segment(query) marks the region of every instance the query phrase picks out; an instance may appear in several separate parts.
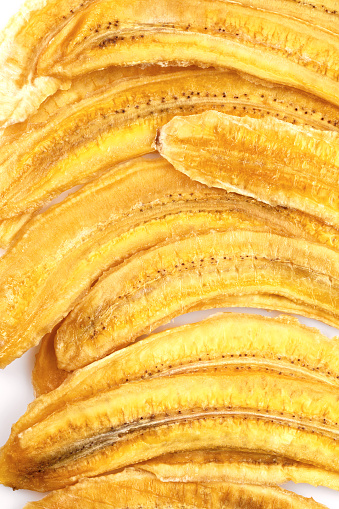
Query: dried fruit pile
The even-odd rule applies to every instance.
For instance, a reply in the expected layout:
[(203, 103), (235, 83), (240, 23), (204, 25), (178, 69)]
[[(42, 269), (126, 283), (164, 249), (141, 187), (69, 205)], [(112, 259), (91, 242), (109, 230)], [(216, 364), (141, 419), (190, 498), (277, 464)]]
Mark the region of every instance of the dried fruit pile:
[[(32, 376), (37, 398), (13, 427), (8, 441), (0, 451), (0, 481), (7, 486), (42, 491), (57, 490), (39, 502), (28, 504), (26, 508), (186, 508), (321, 509), (320, 504), (277, 488), (278, 484), (289, 480), (339, 489), (339, 339), (330, 340), (288, 316), (271, 319), (249, 314), (220, 313), (200, 322), (145, 336), (185, 312), (214, 308), (245, 306), (297, 313), (339, 327), (339, 2), (335, 0), (293, 2), (288, 0), (195, 0), (154, 2), (146, 0), (28, 0), (0, 36), (0, 245), (8, 250), (0, 261), (0, 367), (4, 367), (41, 342)], [(50, 201), (74, 186), (82, 186), (58, 204), (46, 209)], [(142, 157), (158, 150), (158, 158)]]

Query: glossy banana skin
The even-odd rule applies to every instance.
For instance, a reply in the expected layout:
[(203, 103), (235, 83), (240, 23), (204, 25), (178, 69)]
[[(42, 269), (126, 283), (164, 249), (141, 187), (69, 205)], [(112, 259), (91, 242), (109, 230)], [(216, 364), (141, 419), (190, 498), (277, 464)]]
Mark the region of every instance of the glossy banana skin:
[(338, 472), (339, 465), (338, 446), (338, 408), (336, 391), (321, 384), (262, 373), (242, 374), (224, 374), (218, 371), (212, 374), (196, 372), (192, 374), (167, 376), (129, 383), (80, 402), (74, 402), (15, 435), (15, 429), (11, 438), (1, 451), (0, 478), (2, 483), (17, 488), (28, 488), (42, 491), (59, 488), (74, 483), (82, 477), (89, 477), (122, 468), (169, 453), (209, 449), (242, 449), (250, 452), (281, 456), (331, 472)]
[(218, 509), (222, 507), (232, 507), (232, 509), (260, 509), (264, 507), (268, 509), (324, 509), (323, 505), (317, 503), (310, 499), (305, 498), (278, 488), (261, 487), (248, 485), (235, 485), (221, 482), (217, 483), (163, 483), (151, 474), (135, 468), (130, 468), (118, 474), (103, 476), (93, 479), (85, 479), (76, 485), (50, 494), (41, 501), (27, 504), (24, 509), (76, 509), (80, 507), (84, 509), (108, 509), (126, 507), (133, 509), (166, 509), (170, 507), (174, 509), (182, 509), (201, 508)]
[[(2, 318), (0, 326), (0, 366), (4, 367), (31, 347), (39, 343), (71, 310), (75, 304), (104, 272), (137, 253), (171, 241), (211, 230), (222, 231), (248, 229), (255, 231), (275, 232), (288, 238), (300, 238), (326, 246), (324, 256), (337, 256), (338, 244), (338, 232), (313, 218), (290, 210), (270, 207), (245, 197), (206, 187), (194, 182), (174, 169), (162, 159), (152, 161), (141, 159), (136, 159), (113, 170), (42, 214), (33, 218), (17, 236), (15, 242), (0, 262), (0, 313)], [(284, 297), (269, 297), (272, 307), (283, 310), (291, 310), (291, 302), (286, 307)], [(269, 305), (268, 299), (256, 296), (254, 304)]]
[[(244, 0), (240, 3), (186, 0), (184, 9), (181, 2), (159, 1), (156, 6), (142, 0), (135, 0), (128, 5), (122, 0), (105, 0), (97, 1), (65, 0), (61, 3), (57, 0), (34, 2), (27, 2), (18, 16), (12, 20), (2, 38), (0, 57), (3, 67), (0, 85), (4, 106), (3, 120), (8, 123), (23, 119), (43, 101), (61, 87), (70, 87), (69, 78), (109, 66), (145, 64), (193, 64), (233, 68), (260, 78), (302, 89), (338, 105), (338, 42), (339, 26), (336, 2), (307, 2), (303, 4), (274, 0), (268, 4), (263, 0)], [(27, 100), (29, 94), (33, 97)]]
[(275, 119), (252, 119), (245, 117), (241, 119), (220, 113), (210, 111), (199, 115), (194, 115), (187, 118), (177, 117), (164, 126), (158, 136), (156, 145), (161, 155), (168, 159), (176, 168), (192, 178), (210, 186), (215, 186), (256, 198), (272, 205), (279, 205), (296, 209), (309, 213), (336, 227), (339, 225), (339, 203), (337, 198), (339, 187), (339, 160), (338, 156), (339, 140), (337, 133), (320, 131), (304, 126), (293, 126)]
[(111, 166), (122, 161), (153, 151), (152, 146), (157, 130), (176, 115), (187, 115), (213, 109), (237, 116), (247, 115), (257, 118), (273, 116), (290, 123), (307, 124), (315, 128), (338, 130), (339, 108), (300, 91), (276, 86), (271, 83), (255, 83), (248, 77), (228, 70), (220, 71), (209, 69), (161, 69), (153, 67), (142, 70), (137, 67), (123, 69), (115, 68), (89, 74), (74, 80), (70, 89), (66, 91), (60, 91), (43, 103), (37, 113), (29, 117), (26, 121), (7, 128), (3, 133), (0, 148), (0, 243), (5, 248), (31, 214), (62, 192), (80, 183), (84, 183), (105, 172)]

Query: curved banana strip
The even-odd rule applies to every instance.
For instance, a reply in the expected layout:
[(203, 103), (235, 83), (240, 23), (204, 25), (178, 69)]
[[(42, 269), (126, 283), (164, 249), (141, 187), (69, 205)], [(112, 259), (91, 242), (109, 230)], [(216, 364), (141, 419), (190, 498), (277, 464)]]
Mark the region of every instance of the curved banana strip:
[(299, 239), (285, 237), (270, 233), (236, 228), (225, 232), (213, 232), (183, 239), (139, 253), (107, 272), (82, 300), (74, 308), (57, 331), (55, 343), (58, 366), (62, 369), (72, 371), (131, 343), (138, 338), (179, 315), (190, 311), (239, 304), (231, 300), (235, 294), (248, 306), (253, 306), (250, 295), (260, 295), (270, 306), (270, 295), (282, 296), (288, 303), (282, 311), (290, 310), (289, 303), (303, 315), (313, 317), (335, 326), (339, 326), (339, 273), (338, 254), (324, 247)]
[[(64, 201), (31, 220), (17, 236), (11, 248), (0, 261), (0, 285), (2, 290), (0, 296), (0, 367), (3, 367), (40, 341), (73, 308), (76, 301), (83, 296), (102, 273), (111, 267), (115, 266), (134, 254), (171, 241), (211, 230), (221, 231), (247, 229), (255, 231), (271, 231), (290, 237), (302, 238), (328, 246), (323, 255), (326, 259), (328, 250), (333, 257), (338, 249), (338, 231), (330, 228), (313, 218), (294, 211), (266, 206), (253, 200), (207, 187), (197, 183), (176, 171), (162, 159), (151, 161), (137, 159), (121, 166), (70, 196)], [(291, 303), (283, 303), (280, 296), (278, 309), (291, 310)], [(271, 306), (276, 307), (277, 299), (270, 297)], [(268, 307), (268, 298), (264, 298), (262, 303)], [(308, 249), (313, 249), (311, 242)]]
[(304, 93), (268, 84), (259, 86), (231, 71), (202, 70), (192, 69), (187, 70), (157, 71), (153, 68), (146, 70), (134, 68), (123, 71), (119, 69), (108, 70), (76, 80), (70, 90), (58, 93), (42, 105), (39, 111), (25, 123), (7, 128), (0, 149), (1, 172), (0, 177), (0, 218), (4, 223), (0, 229), (9, 228), (3, 234), (3, 245), (15, 234), (16, 215), (34, 211), (64, 190), (88, 181), (104, 172), (114, 164), (152, 151), (152, 145), (158, 129), (176, 115), (196, 113), (211, 109), (215, 109), (240, 116), (249, 115), (254, 117), (273, 116), (292, 123), (307, 123), (313, 127), (339, 129), (339, 109)]
[(163, 483), (151, 474), (137, 469), (129, 468), (120, 473), (91, 479), (84, 479), (74, 486), (52, 493), (39, 502), (33, 502), (26, 505), (24, 509), (55, 509), (59, 508), (68, 509), (100, 509), (119, 509), (124, 506), (133, 509), (183, 509), (198, 508), (220, 509), (220, 507), (232, 507), (232, 509), (241, 509), (245, 507), (249, 509), (293, 509), (325, 509), (324, 506), (312, 500), (278, 488), (274, 488), (245, 485), (236, 485), (222, 482), (214, 483)]
[[(66, 384), (57, 391), (44, 399), (50, 405), (58, 401), (63, 405), (70, 401), (82, 399), (129, 381), (133, 381), (152, 376), (166, 376), (173, 374), (215, 369), (262, 370), (337, 386), (339, 385), (338, 337), (330, 340), (314, 329), (301, 325), (295, 318), (284, 316), (272, 319), (256, 315), (233, 313), (220, 313), (200, 322), (160, 332), (106, 357), (73, 375)], [(34, 385), (38, 396), (59, 387), (69, 373), (57, 369), (54, 347), (54, 336), (52, 333), (42, 344), (33, 375)], [(53, 406), (53, 411), (59, 407)]]
[(244, 483), (269, 486), (274, 486), (291, 481), (295, 483), (306, 483), (315, 486), (324, 486), (337, 490), (339, 489), (339, 473), (327, 471), (308, 465), (274, 456), (245, 452), (216, 450), (212, 451), (205, 450), (182, 453), (174, 453), (165, 455), (138, 465), (138, 469), (153, 473), (161, 480), (165, 482), (221, 482)]
[(139, 382), (132, 382), (79, 402), (71, 403), (16, 435), (15, 431), (1, 452), (0, 465), (0, 480), (3, 484), (18, 488), (27, 488), (41, 491), (59, 488), (74, 483), (82, 477), (89, 477), (116, 470), (169, 453), (209, 449), (232, 449), (280, 456), (338, 474), (339, 467), (338, 424), (339, 416), (337, 391), (322, 384), (267, 374), (222, 374), (217, 371), (213, 374), (197, 373), (159, 377)]
[(265, 0), (244, 0), (240, 2), (204, 0), (186, 0), (184, 9), (180, 2), (159, 1), (156, 5), (140, 0), (135, 0), (127, 5), (124, 0), (56, 0), (29, 0), (7, 27), (0, 42), (2, 120), (8, 123), (23, 119), (60, 87), (70, 87), (69, 78), (113, 65), (117, 66), (158, 63), (162, 65), (172, 64), (210, 66), (234, 68), (261, 78), (307, 91), (335, 104), (339, 104), (338, 86), (339, 66), (339, 29), (337, 1), (320, 2), (311, 0), (302, 3), (274, 0), (268, 4)]
[(241, 119), (216, 112), (211, 111), (185, 118), (177, 116), (163, 128), (157, 138), (156, 145), (160, 153), (179, 170), (202, 183), (247, 195), (273, 205), (280, 205), (298, 209), (318, 217), (335, 227), (339, 227), (339, 202), (337, 197), (339, 189), (339, 138), (337, 133), (320, 131), (304, 126), (294, 126), (273, 118), (264, 120), (245, 117)]

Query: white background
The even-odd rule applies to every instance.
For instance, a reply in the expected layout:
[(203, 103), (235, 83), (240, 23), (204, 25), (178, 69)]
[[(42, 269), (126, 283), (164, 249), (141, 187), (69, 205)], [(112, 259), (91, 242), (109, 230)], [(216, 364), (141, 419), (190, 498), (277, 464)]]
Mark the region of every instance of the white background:
[[(0, 371), (0, 446), (5, 443), (9, 435), (12, 424), (25, 412), (27, 405), (33, 398), (33, 392), (30, 379), (35, 356), (37, 350), (33, 349), (2, 371)], [(339, 509), (339, 493), (325, 488), (316, 488), (306, 485), (287, 483), (287, 488), (305, 496), (311, 497), (324, 504), (330, 509)], [(0, 486), (0, 509), (22, 509), (26, 502), (41, 499), (42, 495), (22, 490), (14, 492), (9, 488)], [(0, 29), (4, 27), (9, 19), (18, 9), (22, 0), (0, 0)], [(171, 326), (197, 321), (213, 313), (214, 311), (194, 313), (181, 317), (172, 322)], [(301, 322), (318, 328), (329, 337), (339, 334), (339, 331), (318, 322), (300, 317)], [(267, 313), (263, 311), (255, 311), (269, 316), (275, 316), (280, 313)], [(243, 309), (238, 311), (254, 312), (255, 310)]]

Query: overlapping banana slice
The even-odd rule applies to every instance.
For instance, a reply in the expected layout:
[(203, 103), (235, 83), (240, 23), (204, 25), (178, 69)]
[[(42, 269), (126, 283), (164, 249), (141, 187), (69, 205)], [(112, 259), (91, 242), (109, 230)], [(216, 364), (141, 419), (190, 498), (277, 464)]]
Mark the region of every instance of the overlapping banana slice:
[(217, 2), (210, 0), (186, 0), (185, 4), (160, 0), (156, 4), (142, 0), (134, 0), (128, 4), (123, 0), (53, 0), (39, 0), (34, 2), (27, 1), (5, 30), (0, 41), (1, 80), (0, 85), (2, 109), (1, 121), (7, 124), (23, 120), (47, 98), (61, 88), (69, 87), (71, 78), (110, 66), (124, 66), (140, 64), (180, 65), (197, 64), (201, 66), (212, 66), (234, 68), (254, 76), (301, 89), (338, 105), (339, 45), (339, 17), (335, 0), (320, 2), (311, 0), (301, 3), (276, 0), (268, 4), (265, 0), (243, 0), (239, 2)]
[[(335, 386), (339, 384), (339, 368), (337, 357), (338, 339), (329, 340), (315, 330), (301, 326), (297, 320), (286, 316), (271, 320), (258, 316), (235, 314), (220, 314), (193, 325), (185, 326), (153, 335), (149, 338), (104, 358), (97, 363), (91, 364), (76, 375), (81, 382), (81, 394), (93, 395), (97, 391), (101, 391), (112, 385), (112, 372), (117, 380), (113, 385), (143, 377), (192, 371), (203, 366), (207, 369), (220, 367), (224, 369), (235, 367), (239, 370), (261, 369), (321, 382)], [(42, 343), (33, 373), (33, 383), (38, 396), (57, 389), (70, 373), (58, 368), (54, 347), (55, 333), (47, 336)], [(67, 384), (67, 399), (78, 399), (79, 393), (73, 393)]]
[(339, 160), (338, 156), (339, 140), (337, 133), (315, 130), (306, 126), (294, 126), (276, 119), (264, 119), (238, 118), (220, 113), (209, 111), (202, 114), (189, 116), (188, 118), (176, 117), (163, 128), (157, 138), (157, 148), (175, 167), (194, 179), (211, 186), (219, 187), (253, 197), (267, 203), (298, 209), (318, 217), (335, 227), (339, 226), (339, 203), (338, 199), (339, 181)]
[[(11, 248), (0, 261), (0, 312), (2, 319), (0, 325), (0, 366), (3, 367), (36, 344), (59, 323), (105, 271), (117, 267), (125, 273), (131, 284), (143, 285), (143, 277), (151, 284), (146, 264), (140, 273), (138, 266), (150, 258), (152, 275), (157, 262), (151, 259), (158, 252), (151, 250), (157, 246), (169, 254), (169, 262), (174, 264), (173, 281), (179, 282), (182, 274), (182, 288), (192, 273), (199, 279), (199, 264), (203, 267), (202, 275), (207, 281), (210, 273), (221, 280), (236, 283), (232, 255), (245, 275), (248, 270), (252, 275), (252, 290), (248, 287), (245, 293), (251, 296), (252, 305), (272, 307), (282, 310), (303, 311), (333, 324), (337, 323), (335, 305), (338, 250), (338, 231), (307, 215), (281, 208), (273, 208), (250, 199), (198, 184), (176, 171), (162, 159), (151, 161), (137, 159), (121, 166), (75, 193), (63, 202), (31, 220), (17, 237)], [(224, 293), (219, 305), (244, 303), (247, 297), (239, 295), (234, 285), (229, 297)], [(256, 265), (264, 278), (274, 279), (269, 291), (260, 291), (261, 280), (253, 280)], [(183, 247), (182, 255), (190, 259), (189, 266), (180, 273), (178, 255), (172, 249), (177, 245)], [(219, 265), (212, 253), (218, 247), (210, 245), (223, 238), (225, 252)], [(138, 272), (138, 277), (134, 279), (123, 264), (128, 259)], [(278, 286), (291, 276), (296, 277), (293, 283), (286, 284), (288, 295)], [(111, 275), (94, 286), (92, 292), (110, 280)], [(162, 284), (161, 273), (155, 272), (159, 291)], [(181, 313), (188, 305), (175, 299)], [(102, 329), (95, 337), (111, 336)], [(115, 348), (105, 340), (107, 352)], [(281, 260), (276, 260), (279, 248), (283, 251)], [(195, 266), (190, 262), (201, 252)], [(251, 237), (254, 242), (252, 249), (247, 245)], [(202, 252), (211, 249), (203, 261)], [(215, 295), (209, 305), (217, 304)], [(305, 273), (312, 283), (306, 283)], [(62, 332), (64, 345), (68, 341)], [(82, 342), (80, 335), (75, 347)], [(167, 311), (167, 303), (161, 310)], [(149, 331), (149, 325), (141, 326)], [(82, 355), (87, 355), (84, 347)], [(91, 340), (94, 352), (95, 343)]]
[[(259, 316), (226, 313), (216, 315), (201, 322), (158, 333), (71, 374), (60, 387), (34, 401), (24, 416), (13, 427), (11, 437), (1, 453), (0, 480), (9, 486), (41, 490), (57, 488), (76, 482), (80, 477), (100, 474), (154, 458), (139, 467), (154, 473), (164, 481), (172, 480), (248, 482), (259, 484), (272, 484), (289, 480), (319, 484), (338, 489), (336, 438), (337, 389), (339, 373), (339, 359), (336, 339), (331, 340), (287, 317), (270, 319)], [(322, 446), (328, 447), (320, 459)]]
[(337, 390), (323, 384), (269, 373), (228, 371), (218, 369), (208, 373), (198, 370), (193, 373), (156, 377), (124, 384), (80, 401), (72, 401), (63, 408), (45, 416), (29, 427), (24, 426), (25, 416), (14, 428), (11, 437), (2, 450), (0, 461), (0, 481), (7, 486), (45, 491), (73, 484), (83, 477), (91, 477), (121, 469), (169, 453), (211, 449), (240, 450), (283, 457), (323, 470), (324, 485), (327, 471), (337, 474), (339, 470), (338, 437), (338, 403)]
[(237, 116), (248, 115), (255, 118), (274, 116), (290, 123), (309, 125), (316, 128), (338, 130), (339, 108), (300, 91), (263, 82), (259, 85), (245, 77), (228, 70), (220, 71), (208, 69), (166, 69), (133, 67), (124, 69), (118, 68), (109, 69), (87, 75), (73, 80), (70, 90), (60, 91), (44, 102), (38, 111), (26, 121), (7, 128), (3, 133), (0, 148), (0, 244), (5, 247), (34, 212), (63, 191), (77, 184), (86, 182), (105, 172), (114, 164), (153, 151), (152, 146), (157, 130), (175, 115), (185, 115), (213, 109)]

